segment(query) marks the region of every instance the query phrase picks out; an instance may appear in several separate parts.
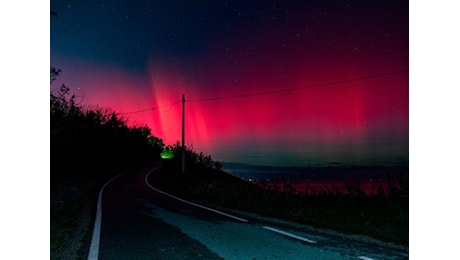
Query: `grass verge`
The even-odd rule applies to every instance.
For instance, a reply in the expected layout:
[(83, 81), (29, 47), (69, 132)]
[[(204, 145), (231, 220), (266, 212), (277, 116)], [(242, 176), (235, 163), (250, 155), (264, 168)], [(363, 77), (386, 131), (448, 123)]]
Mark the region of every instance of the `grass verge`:
[(88, 236), (91, 230), (93, 211), (95, 207), (97, 195), (97, 185), (84, 182), (68, 181), (57, 181), (52, 183), (51, 187), (50, 232), (50, 259), (83, 259), (87, 253), (83, 251), (87, 244)]

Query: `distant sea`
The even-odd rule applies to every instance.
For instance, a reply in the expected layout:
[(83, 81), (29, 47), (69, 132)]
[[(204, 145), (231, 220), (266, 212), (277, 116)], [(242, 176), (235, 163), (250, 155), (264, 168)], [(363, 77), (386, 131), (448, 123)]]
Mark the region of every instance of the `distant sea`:
[(267, 187), (276, 188), (280, 190), (291, 189), (293, 188), (297, 193), (312, 192), (316, 193), (321, 191), (334, 190), (343, 192), (347, 191), (345, 184), (359, 185), (366, 194), (373, 194), (378, 192), (379, 188), (387, 192), (390, 184), (399, 188), (403, 188), (402, 185), (408, 185), (409, 177), (409, 166), (347, 166), (334, 163), (326, 166), (298, 167), (264, 166), (239, 163), (223, 162), (223, 170), (230, 174), (250, 182)]

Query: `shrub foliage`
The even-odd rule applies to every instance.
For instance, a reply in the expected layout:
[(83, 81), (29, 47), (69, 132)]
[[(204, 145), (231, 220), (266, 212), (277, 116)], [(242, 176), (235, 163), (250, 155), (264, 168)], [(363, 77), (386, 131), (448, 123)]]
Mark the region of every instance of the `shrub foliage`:
[(152, 136), (149, 128), (145, 126), (138, 126), (128, 127), (127, 120), (109, 109), (95, 108), (89, 109), (76, 104), (75, 97), (70, 95), (68, 86), (62, 85), (57, 93), (51, 95), (50, 101), (51, 141), (50, 153), (51, 165), (51, 179), (68, 179), (87, 180), (106, 179), (103, 173), (107, 173), (137, 164), (158, 158), (162, 148), (161, 140)]

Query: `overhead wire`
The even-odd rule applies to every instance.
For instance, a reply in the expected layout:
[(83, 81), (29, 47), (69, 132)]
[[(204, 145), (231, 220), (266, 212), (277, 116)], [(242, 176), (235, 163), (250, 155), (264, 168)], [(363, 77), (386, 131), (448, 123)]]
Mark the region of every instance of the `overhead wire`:
[(154, 107), (152, 107), (144, 109), (133, 111), (128, 112), (118, 113), (118, 115), (126, 115), (131, 114), (140, 113), (148, 111), (158, 110), (158, 109), (166, 107), (175, 105), (182, 102), (183, 101), (179, 101), (175, 102), (167, 104)]
[[(312, 84), (304, 86), (274, 90), (270, 90), (258, 92), (242, 94), (225, 96), (193, 99), (188, 100), (185, 102), (203, 102), (216, 101), (230, 99), (242, 98), (274, 94), (296, 91), (306, 89), (323, 87), (342, 84), (378, 78), (386, 77), (394, 75), (408, 72), (408, 69), (389, 72), (375, 74), (341, 80)], [(117, 113), (120, 115), (125, 115), (145, 112), (148, 111), (157, 110), (164, 107), (175, 105), (183, 101), (178, 101), (172, 103), (149, 108), (133, 111), (122, 113)]]
[(227, 96), (215, 97), (187, 100), (189, 102), (198, 102), (215, 101), (227, 99), (243, 98), (263, 95), (267, 95), (295, 91), (305, 89), (322, 87), (347, 83), (366, 80), (376, 78), (384, 77), (403, 73), (408, 71), (406, 70), (395, 71), (391, 72), (375, 74), (359, 77), (352, 78), (344, 80), (340, 80), (329, 82), (313, 84), (299, 87), (290, 88), (274, 90), (270, 90), (252, 93), (243, 94)]

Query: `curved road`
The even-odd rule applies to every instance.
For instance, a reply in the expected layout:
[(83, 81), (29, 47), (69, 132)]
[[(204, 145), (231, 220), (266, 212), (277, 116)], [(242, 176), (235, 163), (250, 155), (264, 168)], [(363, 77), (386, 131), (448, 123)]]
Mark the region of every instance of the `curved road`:
[(219, 211), (179, 199), (157, 190), (145, 181), (148, 174), (154, 174), (154, 166), (125, 173), (114, 179), (104, 188), (102, 199), (102, 213), (98, 259), (408, 259), (408, 250), (386, 247), (379, 243), (362, 242), (348, 238), (344, 235), (322, 232), (312, 228), (303, 227), (297, 224), (265, 219), (265, 218), (243, 216), (228, 212)]

